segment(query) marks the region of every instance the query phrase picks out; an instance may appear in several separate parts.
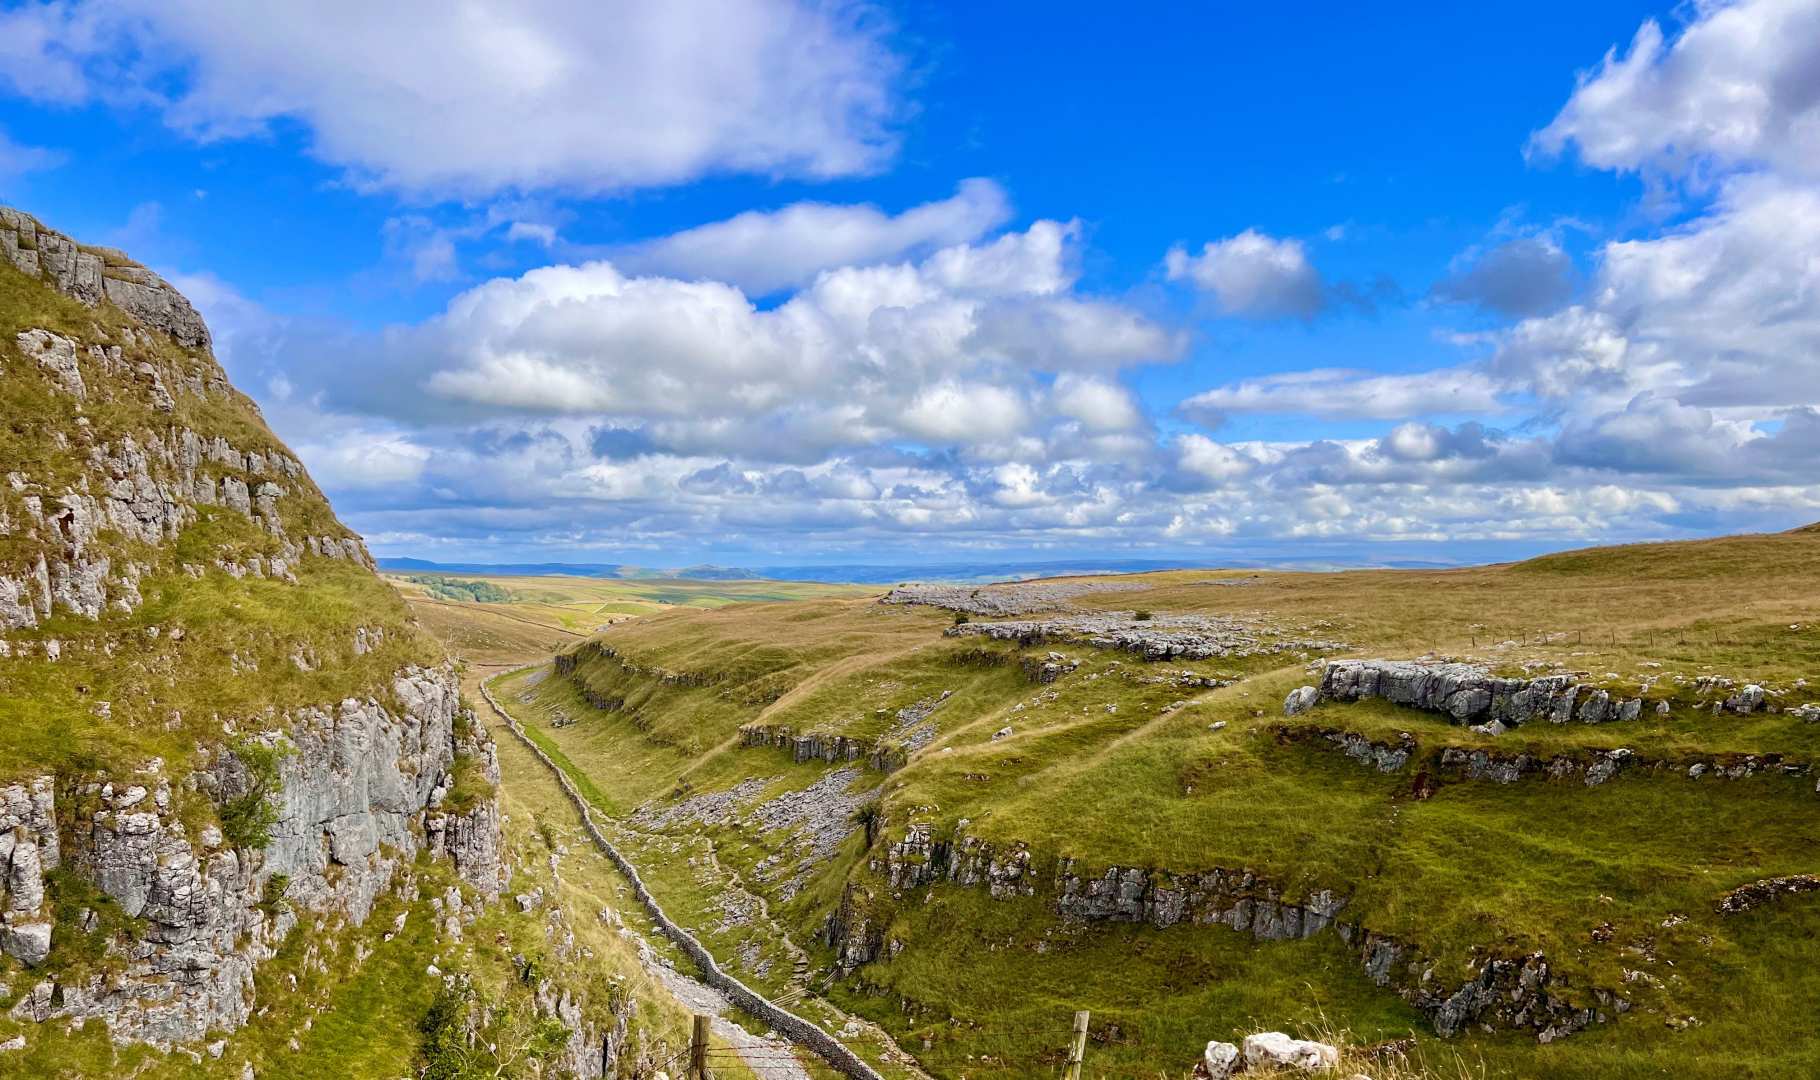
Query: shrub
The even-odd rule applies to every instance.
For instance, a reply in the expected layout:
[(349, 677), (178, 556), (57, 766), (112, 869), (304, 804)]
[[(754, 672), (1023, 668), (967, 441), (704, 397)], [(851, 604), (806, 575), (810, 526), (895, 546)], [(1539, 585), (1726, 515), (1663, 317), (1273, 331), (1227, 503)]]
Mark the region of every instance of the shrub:
[(249, 739), (238, 741), (229, 750), (247, 771), (247, 788), (244, 793), (222, 804), (218, 811), (223, 833), (230, 845), (237, 848), (263, 848), (270, 842), (270, 829), (276, 823), (278, 815), (277, 795), (280, 787), (279, 764), (290, 750), (276, 745), (270, 746)]
[(1133, 613), (1134, 620), (1139, 621), (1148, 621), (1153, 618), (1153, 614), (1147, 610), (1139, 610)]

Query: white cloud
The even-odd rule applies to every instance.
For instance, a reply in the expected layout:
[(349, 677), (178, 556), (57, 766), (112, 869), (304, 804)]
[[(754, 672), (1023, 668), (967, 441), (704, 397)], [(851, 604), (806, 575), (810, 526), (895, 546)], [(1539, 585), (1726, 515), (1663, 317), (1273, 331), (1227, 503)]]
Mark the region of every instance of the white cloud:
[(1235, 236), (1205, 244), (1200, 254), (1192, 255), (1182, 247), (1173, 248), (1166, 254), (1165, 267), (1169, 280), (1186, 280), (1213, 296), (1221, 311), (1230, 315), (1264, 318), (1292, 316), (1311, 319), (1325, 306), (1325, 289), (1320, 276), (1308, 259), (1302, 242), (1295, 239), (1276, 239), (1250, 228)]
[(978, 383), (968, 384), (946, 381), (928, 387), (917, 393), (902, 414), (903, 427), (909, 434), (940, 443), (966, 443), (1006, 438), (1019, 433), (1027, 423), (1028, 411), (1021, 397), (1014, 391), (1004, 387)]
[(1609, 243), (1602, 251), (1587, 302), (1520, 324), (1508, 335), (1493, 365), (1503, 378), (1529, 383), (1537, 393), (1593, 411), (1611, 410), (1645, 390), (1706, 404), (1765, 409), (1820, 402), (1820, 264), (1812, 255), (1820, 246), (1820, 188), (1760, 174), (1746, 174), (1725, 181), (1710, 211), (1657, 237)]
[(1241, 479), (1257, 470), (1259, 463), (1233, 446), (1217, 442), (1203, 435), (1189, 433), (1178, 436), (1175, 440), (1178, 467), (1184, 471), (1216, 484), (1225, 484)]
[(634, 272), (717, 280), (735, 285), (754, 296), (805, 284), (824, 270), (878, 263), (933, 248), (970, 243), (1003, 223), (1011, 211), (1003, 189), (988, 179), (963, 181), (954, 196), (889, 215), (872, 206), (800, 202), (772, 212), (748, 211), (727, 220), (690, 229), (615, 253), (613, 262)]
[(1671, 43), (1653, 19), (1642, 24), (1625, 56), (1609, 50), (1599, 68), (1586, 74), (1560, 114), (1533, 138), (1535, 148), (1557, 154), (1573, 143), (1582, 159), (1598, 167), (1622, 170), (1658, 169), (1676, 173), (1699, 167), (1706, 157), (1729, 163), (1760, 163), (1811, 177), (1820, 176), (1820, 8), (1808, 0), (1746, 0), (1736, 3), (1702, 0), (1693, 7), (1694, 21)]
[(671, 444), (731, 448), (788, 445), (807, 453), (904, 437), (977, 446), (1016, 437), (1037, 417), (1035, 372), (1058, 373), (1052, 408), (1098, 432), (1130, 428), (1139, 416), (1127, 393), (1110, 381), (1083, 373), (1173, 356), (1175, 339), (1130, 309), (1073, 293), (1072, 228), (1042, 221), (1023, 232), (938, 251), (922, 262), (832, 270), (775, 308), (760, 309), (738, 288), (715, 282), (629, 276), (608, 261), (548, 267), (485, 283), (454, 298), (443, 315), (421, 327), (395, 332), (385, 345), (393, 359), (379, 371), (365, 365), (318, 372), (326, 391), (346, 406), (409, 414), (423, 395), (398, 395), (398, 380), (407, 377), (447, 404), (473, 410), (616, 416), (652, 422)]
[(385, 491), (416, 483), (422, 476), (431, 456), (431, 451), (396, 433), (353, 431), (343, 429), (335, 432), (332, 441), (325, 443), (299, 443), (296, 450), (311, 470), (315, 480), (326, 487), (344, 490)]
[(1118, 432), (1130, 430), (1142, 425), (1142, 415), (1130, 393), (1122, 386), (1100, 378), (1065, 373), (1056, 379), (1053, 391), (1055, 409), (1062, 414), (1080, 420), (1087, 429), (1097, 432)]
[(1499, 382), (1475, 368), (1460, 367), (1413, 374), (1379, 374), (1358, 370), (1320, 369), (1259, 377), (1203, 391), (1185, 400), (1181, 407), (1186, 413), (1215, 421), (1227, 413), (1264, 413), (1305, 414), (1328, 418), (1398, 419), (1437, 413), (1475, 414), (1502, 411)]
[(223, 0), (76, 0), (17, 8), (0, 22), (0, 69), (17, 92), (41, 101), (154, 106), (178, 130), (203, 141), (261, 134), (276, 120), (294, 120), (309, 128), (312, 152), (366, 185), (474, 197), (514, 189), (605, 192), (681, 182), (723, 171), (820, 178), (869, 173), (891, 158), (899, 60), (885, 45), (878, 15), (857, 5), (789, 0), (686, 0), (656, 5), (550, 0), (499, 7), (414, 0), (383, 4), (250, 5)]

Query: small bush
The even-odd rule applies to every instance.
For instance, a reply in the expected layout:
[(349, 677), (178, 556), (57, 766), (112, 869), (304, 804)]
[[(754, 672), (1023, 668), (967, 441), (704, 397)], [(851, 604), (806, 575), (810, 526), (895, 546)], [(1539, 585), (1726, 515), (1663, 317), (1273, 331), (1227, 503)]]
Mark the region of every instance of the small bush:
[(971, 621), (967, 613), (961, 612), (957, 612), (953, 619), (953, 625), (958, 626), (967, 624)]
[(1153, 617), (1153, 613), (1145, 609), (1134, 612), (1133, 618), (1137, 621), (1150, 621)]
[(234, 848), (264, 848), (270, 841), (270, 829), (277, 821), (279, 809), (276, 798), (280, 787), (279, 764), (290, 751), (280, 746), (270, 746), (251, 740), (240, 740), (229, 749), (247, 770), (248, 788), (242, 795), (231, 799), (219, 807), (218, 813), (225, 838)]
[(273, 874), (266, 880), (258, 906), (259, 910), (268, 916), (275, 915), (284, 907), (283, 895), (289, 883), (289, 876), (284, 874)]

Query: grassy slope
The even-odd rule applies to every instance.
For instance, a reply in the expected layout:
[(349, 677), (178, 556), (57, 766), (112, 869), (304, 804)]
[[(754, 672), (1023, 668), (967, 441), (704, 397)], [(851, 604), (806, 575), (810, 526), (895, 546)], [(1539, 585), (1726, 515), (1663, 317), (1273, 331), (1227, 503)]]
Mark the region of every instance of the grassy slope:
[[(51, 770), (120, 769), (159, 755), (178, 770), (194, 747), (221, 738), (222, 718), (258, 725), (269, 711), (387, 690), (390, 675), (406, 663), (433, 661), (439, 652), (414, 626), (398, 597), (370, 572), (341, 560), (305, 556), (296, 569), (298, 584), (230, 576), (215, 564), (277, 554), (283, 543), (234, 510), (199, 506), (199, 519), (172, 542), (153, 546), (105, 532), (89, 554), (147, 567), (139, 586), (145, 602), (129, 614), (110, 609), (98, 622), (61, 612), (33, 630), (11, 632), (14, 656), (0, 659), (0, 780)], [(249, 399), (233, 391), (196, 394), (184, 387), (190, 373), (219, 381), (221, 371), (207, 351), (186, 351), (161, 335), (128, 336), (129, 318), (107, 304), (92, 311), (6, 265), (0, 270), (0, 461), (53, 496), (85, 481), (91, 447), (158, 444), (176, 429), (224, 437), (239, 451), (288, 454)], [(151, 363), (176, 401), (173, 413), (158, 413), (131, 377), (107, 373), (85, 356), (86, 401), (52, 390), (48, 375), (19, 355), (13, 338), (27, 328), (46, 328), (86, 342), (121, 342), (126, 364)], [(298, 544), (307, 536), (350, 536), (308, 477), (284, 478), (278, 510), (287, 534)], [(36, 560), (43, 546), (16, 525), (0, 539), (0, 573), (16, 574)], [(28, 522), (21, 493), (0, 484), (0, 515), (14, 523)], [(362, 657), (352, 651), (356, 625), (385, 631), (385, 646)], [(263, 479), (208, 462), (201, 471), (257, 484)], [(299, 648), (316, 657), (315, 671), (302, 671), (290, 658)], [(58, 641), (62, 659), (46, 664), (41, 649)], [(200, 579), (184, 572), (185, 565), (207, 567)]]
[[(852, 586), (758, 580), (725, 581), (650, 579), (604, 579), (562, 575), (537, 576), (436, 574), (431, 576), (495, 586), (510, 595), (496, 615), (529, 620), (572, 631), (591, 632), (605, 624), (630, 616), (657, 614), (670, 607), (711, 608), (730, 604), (853, 596), (870, 590)], [(408, 580), (419, 573), (387, 573), (387, 578), (415, 604), (433, 599), (424, 585)]]
[[(1240, 865), (1271, 874), (1297, 893), (1330, 886), (1353, 896), (1347, 916), (1411, 939), (1453, 971), (1475, 945), (1512, 953), (1541, 948), (1580, 984), (1621, 985), (1627, 971), (1643, 971), (1662, 986), (1630, 985), (1639, 1011), (1606, 1028), (1542, 1050), (1527, 1038), (1473, 1036), (1460, 1044), (1494, 1071), (1524, 1076), (1543, 1060), (1562, 1075), (1651, 1075), (1672, 1059), (1686, 1076), (1739, 1074), (1713, 1051), (1768, 1018), (1803, 1030), (1786, 1007), (1741, 1004), (1752, 986), (1797, 985), (1815, 956), (1813, 903), (1725, 921), (1711, 913), (1719, 892), (1762, 875), (1816, 870), (1820, 817), (1811, 777), (1695, 783), (1679, 776), (1633, 775), (1590, 789), (1577, 781), (1446, 785), (1427, 801), (1410, 797), (1411, 776), (1372, 773), (1333, 753), (1277, 739), (1282, 694), (1307, 679), (1299, 659), (1159, 666), (1074, 647), (1084, 666), (1047, 689), (1024, 682), (1015, 665), (941, 635), (943, 613), (847, 601), (666, 614), (615, 628), (601, 638), (641, 671), (598, 657), (577, 673), (595, 695), (625, 700), (620, 711), (589, 711), (575, 686), (549, 679), (526, 713), (584, 719), (543, 733), (594, 779), (614, 810), (768, 775), (777, 791), (820, 774), (776, 751), (736, 749), (731, 736), (750, 721), (875, 736), (894, 710), (944, 688), (957, 693), (937, 714), (943, 735), (884, 786), (887, 833), (919, 819), (1037, 848), (1037, 866), (1056, 856), (1184, 870)], [(1289, 624), (1329, 619), (1362, 655), (1410, 656), (1433, 648), (1513, 669), (1523, 661), (1559, 662), (1616, 686), (1666, 672), (1759, 680), (1781, 691), (1782, 705), (1813, 699), (1795, 680), (1820, 676), (1820, 533), (1573, 552), (1521, 564), (1456, 571), (1246, 575), (1244, 587), (1207, 587), (1207, 573), (1146, 575), (1147, 592), (1086, 594), (1079, 606), (1260, 615)], [(1405, 1007), (1320, 958), (1322, 943), (1254, 948), (1224, 931), (1107, 929), (1090, 942), (1012, 961), (988, 947), (957, 964), (954, 936), (1062, 933), (1036, 906), (994, 905), (977, 894), (937, 889), (932, 908), (909, 904), (892, 917), (905, 954), (865, 968), (854, 1000), (915, 1046), (918, 1010), (938, 1012), (955, 1045), (930, 1052), (938, 1071), (958, 1075), (967, 1054), (991, 1051), (964, 1023), (1036, 1018), (1005, 1003), (1003, 986), (1102, 983), (1123, 954), (1105, 942), (1150, 937), (1218, 964), (1275, 955), (1213, 983), (1265, 1006), (1256, 1017), (1304, 1018), (1318, 1001), (1333, 1022), (1375, 1036), (1409, 1020)], [(1563, 754), (1624, 746), (1657, 753), (1778, 753), (1813, 760), (1817, 730), (1785, 714), (1717, 719), (1681, 689), (1670, 717), (1602, 727), (1534, 725), (1496, 740), (1497, 750)], [(1072, 994), (1100, 1011), (1150, 1017), (1166, 1001), (1175, 1020), (1119, 1051), (1131, 1061), (1182, 1061), (1198, 1040), (1249, 1024), (1236, 1000), (1198, 1000), (1169, 977), (1187, 957), (1121, 971), (1123, 990)], [(1297, 722), (1385, 736), (1407, 730), (1425, 747), (1495, 744), (1430, 716), (1374, 705), (1324, 705)], [(836, 902), (842, 880), (871, 880), (853, 851), (783, 910), (806, 939)], [(1142, 680), (1179, 667), (1248, 677), (1235, 687), (1195, 692)], [(1797, 1038), (1746, 1057), (1763, 1074), (1812, 1057), (1817, 1043)], [(754, 862), (777, 843), (721, 830), (722, 858)], [(650, 668), (706, 677), (707, 687), (654, 683)], [(1609, 921), (1612, 940), (1595, 943), (1591, 931)], [(1066, 993), (1042, 1007), (1063, 1016)], [(1007, 721), (1016, 734), (990, 740)]]

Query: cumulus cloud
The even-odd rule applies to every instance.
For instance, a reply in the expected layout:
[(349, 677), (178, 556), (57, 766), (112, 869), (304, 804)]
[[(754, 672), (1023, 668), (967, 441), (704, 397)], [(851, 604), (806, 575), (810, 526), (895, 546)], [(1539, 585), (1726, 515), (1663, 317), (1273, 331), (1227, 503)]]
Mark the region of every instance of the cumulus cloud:
[(874, 171), (893, 154), (899, 61), (885, 44), (878, 14), (854, 4), (772, 0), (690, 0), (658, 5), (609, 5), (553, 0), (494, 8), (419, 0), (385, 4), (249, 5), (218, 0), (67, 0), (17, 8), (0, 18), (0, 70), (16, 92), (40, 101), (152, 107), (176, 130), (203, 141), (259, 135), (283, 119), (306, 126), (314, 154), (369, 186), (468, 196), (544, 188), (597, 193), (673, 183), (721, 172), (824, 178)]
[(1224, 314), (1260, 318), (1293, 317), (1312, 318), (1325, 307), (1325, 289), (1320, 275), (1309, 261), (1303, 244), (1297, 239), (1277, 239), (1250, 228), (1232, 237), (1206, 243), (1198, 255), (1178, 246), (1167, 253), (1164, 264), (1169, 280), (1185, 280), (1212, 296)]
[[(442, 315), (421, 326), (396, 330), (379, 345), (385, 362), (317, 369), (318, 388), (338, 407), (408, 417), (511, 412), (630, 418), (666, 444), (704, 451), (736, 449), (811, 454), (899, 439), (974, 446), (1017, 438), (1045, 411), (1103, 433), (1135, 426), (1138, 410), (1122, 387), (1090, 373), (1173, 357), (1175, 338), (1134, 310), (1073, 292), (1072, 225), (1041, 222), (983, 244), (946, 247), (921, 262), (832, 270), (776, 307), (760, 308), (742, 291), (726, 283), (628, 275), (608, 261), (548, 267), (484, 283), (457, 296)], [(1060, 375), (1046, 397), (1035, 375)]]
[(1709, 211), (1659, 236), (1611, 243), (1602, 250), (1586, 303), (1518, 324), (1505, 340), (1492, 366), (1502, 377), (1523, 382), (1544, 396), (1606, 411), (1646, 390), (1709, 406), (1769, 408), (1820, 401), (1820, 270), (1811, 253), (1820, 248), (1820, 188), (1753, 172), (1726, 180)]
[(1473, 250), (1457, 261), (1448, 275), (1434, 286), (1433, 295), (1441, 300), (1475, 305), (1484, 310), (1510, 317), (1527, 317), (1557, 309), (1573, 295), (1576, 273), (1572, 258), (1552, 239), (1540, 236), (1517, 238), (1484, 250)]
[(1118, 432), (1131, 430), (1142, 424), (1142, 414), (1130, 393), (1122, 386), (1102, 378), (1082, 376), (1072, 373), (1065, 373), (1056, 379), (1053, 391), (1055, 407), (1060, 414), (1079, 420), (1088, 430), (1099, 432)]
[(1011, 211), (1004, 190), (988, 179), (964, 180), (953, 197), (920, 205), (890, 216), (873, 206), (800, 202), (772, 212), (748, 211), (727, 220), (697, 227), (613, 253), (614, 263), (635, 272), (715, 280), (736, 285), (750, 295), (762, 295), (807, 283), (818, 273), (830, 269), (875, 264), (935, 248), (972, 242), (1003, 223)]
[(1671, 42), (1654, 19), (1642, 23), (1624, 56), (1609, 50), (1598, 68), (1585, 74), (1560, 114), (1533, 137), (1533, 148), (1554, 155), (1573, 145), (1583, 160), (1597, 167), (1628, 171), (1654, 169), (1677, 174), (1699, 169), (1707, 158), (1726, 163), (1761, 163), (1811, 178), (1820, 176), (1820, 9), (1808, 0), (1702, 0), (1693, 7), (1694, 20)]

